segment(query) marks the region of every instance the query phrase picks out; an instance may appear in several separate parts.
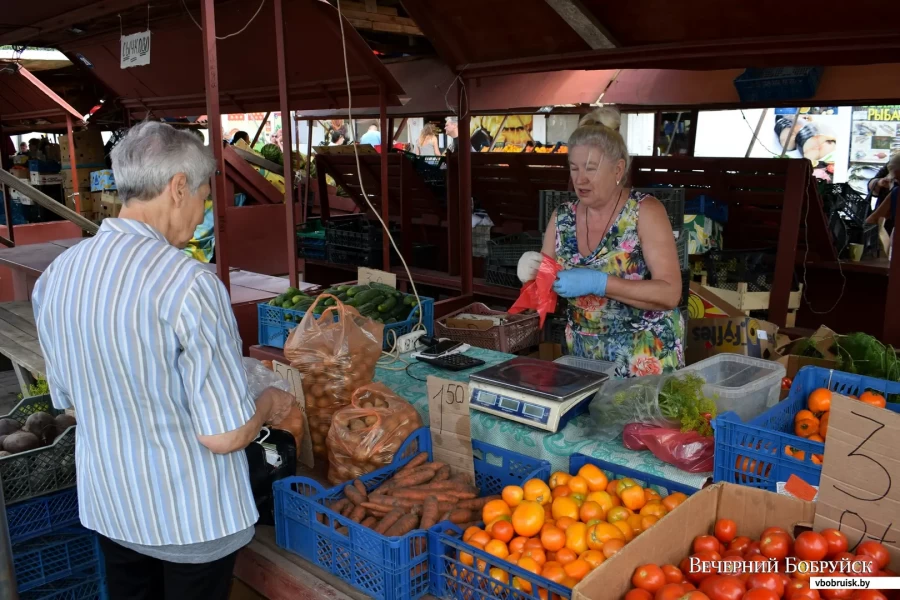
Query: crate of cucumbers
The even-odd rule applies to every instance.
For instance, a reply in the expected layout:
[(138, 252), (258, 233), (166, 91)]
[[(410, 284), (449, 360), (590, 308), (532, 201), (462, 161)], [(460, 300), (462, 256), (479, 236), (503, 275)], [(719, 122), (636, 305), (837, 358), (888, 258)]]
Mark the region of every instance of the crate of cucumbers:
[[(405, 294), (385, 284), (373, 283), (363, 285), (347, 284), (325, 289), (321, 293), (334, 295), (345, 304), (356, 308), (362, 315), (384, 324), (384, 349), (392, 348), (396, 338), (411, 331), (419, 322), (418, 304), (414, 295)], [(258, 305), (258, 344), (282, 349), (290, 332), (300, 322), (315, 299), (315, 295), (308, 295), (292, 286), (284, 293), (269, 301)], [(422, 308), (422, 324), (426, 329), (429, 336), (433, 334), (434, 299), (420, 296)], [(317, 318), (330, 306), (335, 305), (335, 300), (330, 298), (317, 305), (314, 313)]]

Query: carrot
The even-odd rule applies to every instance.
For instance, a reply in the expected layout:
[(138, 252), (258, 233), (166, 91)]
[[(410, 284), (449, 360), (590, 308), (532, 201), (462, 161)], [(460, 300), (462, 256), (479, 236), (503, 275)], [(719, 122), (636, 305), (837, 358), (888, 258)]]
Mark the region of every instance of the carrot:
[(406, 473), (401, 476), (395, 475), (389, 482), (390, 488), (406, 488), (430, 482), (434, 476), (434, 471), (427, 467), (422, 467)]
[(351, 513), (349, 517), (353, 522), (360, 523), (366, 515), (366, 508), (361, 506), (356, 506)]
[(419, 522), (419, 517), (416, 515), (407, 514), (402, 517), (384, 533), (388, 537), (401, 536), (406, 534), (413, 530)]
[[(432, 482), (410, 487), (404, 489), (413, 490), (451, 492), (460, 491), (458, 492), (472, 493), (477, 495), (477, 491), (474, 487), (447, 480), (438, 481), (432, 480)], [(395, 490), (389, 490), (385, 493), (390, 494)]]
[(423, 508), (420, 527), (423, 529), (428, 529), (435, 525), (437, 522), (439, 508), (437, 499), (433, 496), (426, 498)]
[(367, 496), (368, 493), (366, 488), (364, 484), (362, 483), (360, 479), (356, 479), (353, 481), (353, 485), (363, 496)]
[(355, 505), (359, 505), (368, 500), (367, 495), (360, 493), (358, 489), (353, 485), (346, 485), (343, 490), (345, 496)]
[(339, 513), (351, 502), (345, 498), (332, 503), (329, 508), (335, 512)]
[(439, 482), (449, 480), (451, 473), (449, 465), (445, 465), (438, 469), (435, 474), (433, 482)]
[(376, 533), (383, 534), (401, 518), (405, 515), (405, 511), (401, 509), (397, 508), (390, 511), (378, 524), (374, 529)]
[(341, 515), (345, 517), (349, 517), (355, 508), (355, 507), (352, 503), (348, 502), (348, 504), (342, 509), (341, 514)]
[(452, 523), (457, 524), (464, 523), (472, 520), (473, 516), (472, 511), (465, 509), (455, 509), (449, 513), (447, 520), (451, 521)]
[(475, 499), (475, 494), (460, 492), (439, 492), (412, 490), (396, 490), (392, 497), (402, 499), (407, 499), (420, 501), (424, 502), (429, 497), (435, 497), (438, 501), (445, 502), (455, 502), (459, 500), (471, 499)]
[(395, 476), (412, 470), (424, 464), (428, 461), (428, 452), (422, 452), (417, 455), (412, 459), (397, 472)]
[(500, 499), (500, 496), (495, 495), (487, 497), (463, 500), (457, 504), (457, 508), (463, 509), (476, 510), (476, 511), (481, 510), (490, 500)]
[(378, 520), (375, 516), (367, 516), (360, 524), (371, 529), (377, 524)]

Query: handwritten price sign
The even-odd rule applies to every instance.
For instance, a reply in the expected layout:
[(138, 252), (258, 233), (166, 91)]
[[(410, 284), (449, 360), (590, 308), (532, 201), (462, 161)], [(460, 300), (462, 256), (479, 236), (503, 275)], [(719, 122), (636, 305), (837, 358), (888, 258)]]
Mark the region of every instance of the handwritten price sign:
[(879, 408), (843, 396), (833, 395), (815, 522), (815, 530), (829, 527), (838, 528), (848, 536), (851, 551), (863, 541), (874, 540), (884, 544), (891, 554), (891, 569), (900, 568), (900, 460), (896, 451), (900, 430), (900, 415), (891, 411)]
[(474, 483), (474, 459), (472, 450), (471, 429), (469, 410), (469, 393), (467, 384), (432, 376), (427, 376), (427, 392), (429, 400), (429, 414), (434, 460), (448, 464), (454, 473), (462, 472), (470, 475)]

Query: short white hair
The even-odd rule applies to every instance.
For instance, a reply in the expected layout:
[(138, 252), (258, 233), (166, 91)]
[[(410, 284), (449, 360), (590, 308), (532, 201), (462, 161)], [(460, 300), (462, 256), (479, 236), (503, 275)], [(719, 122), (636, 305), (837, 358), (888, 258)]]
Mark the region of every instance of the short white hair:
[(450, 116), (446, 117), (445, 122), (448, 124), (458, 124), (458, 117), (454, 116)]
[(593, 146), (599, 148), (604, 157), (614, 163), (620, 160), (624, 160), (626, 164), (626, 173), (631, 162), (626, 143), (618, 130), (620, 126), (621, 118), (619, 111), (611, 107), (601, 107), (584, 116), (580, 121), (579, 126), (570, 137), (568, 141), (569, 149), (579, 146)]
[(119, 197), (124, 202), (134, 199), (142, 201), (150, 200), (160, 195), (173, 178), (179, 173), (184, 173), (191, 193), (196, 193), (203, 184), (207, 184), (215, 169), (215, 161), (210, 151), (197, 136), (164, 123), (153, 121), (145, 121), (131, 128), (113, 150), (111, 156)]

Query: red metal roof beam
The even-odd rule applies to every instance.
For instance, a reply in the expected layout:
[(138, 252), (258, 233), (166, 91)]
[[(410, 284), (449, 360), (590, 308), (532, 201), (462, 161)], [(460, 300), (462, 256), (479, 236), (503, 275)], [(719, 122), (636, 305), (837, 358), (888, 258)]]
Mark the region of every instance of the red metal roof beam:
[[(0, 45), (9, 45), (40, 37), (45, 34), (67, 29), (75, 25), (86, 23), (139, 5), (146, 4), (146, 0), (106, 0), (90, 3), (82, 7), (60, 13), (53, 17), (45, 20), (29, 24), (20, 24), (19, 28), (0, 34)], [(13, 7), (9, 7), (10, 12), (14, 11)]]
[(590, 10), (586, 8), (580, 0), (545, 0), (548, 5), (555, 10), (566, 23), (594, 50), (617, 48), (619, 45), (608, 31)]

